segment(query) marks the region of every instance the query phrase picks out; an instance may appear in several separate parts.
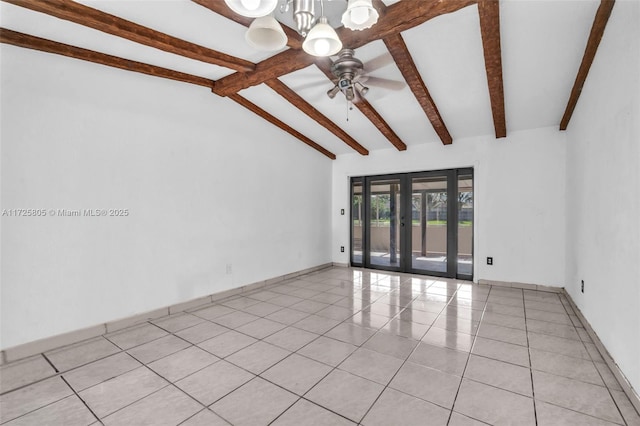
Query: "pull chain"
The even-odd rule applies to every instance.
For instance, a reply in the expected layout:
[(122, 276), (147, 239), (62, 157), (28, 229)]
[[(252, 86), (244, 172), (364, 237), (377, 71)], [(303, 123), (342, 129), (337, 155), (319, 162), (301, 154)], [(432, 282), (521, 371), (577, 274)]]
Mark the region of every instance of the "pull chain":
[(353, 102), (348, 100), (347, 101), (347, 105), (346, 103), (347, 108), (346, 115), (346, 121), (349, 122), (349, 111), (353, 110)]

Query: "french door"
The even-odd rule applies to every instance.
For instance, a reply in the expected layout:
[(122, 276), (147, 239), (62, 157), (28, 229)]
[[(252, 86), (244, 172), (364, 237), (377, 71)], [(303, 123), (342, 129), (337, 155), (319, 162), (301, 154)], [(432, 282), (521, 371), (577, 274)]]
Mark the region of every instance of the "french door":
[(448, 170), (352, 178), (351, 185), (351, 261), (352, 265), (376, 269), (472, 279), (473, 261), (473, 169), (454, 169)]

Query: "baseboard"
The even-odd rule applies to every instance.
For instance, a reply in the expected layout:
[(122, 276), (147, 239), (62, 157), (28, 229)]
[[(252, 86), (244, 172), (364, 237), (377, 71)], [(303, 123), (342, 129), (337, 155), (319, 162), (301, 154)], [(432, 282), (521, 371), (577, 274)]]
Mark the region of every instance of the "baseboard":
[(570, 295), (564, 288), (563, 293), (569, 302), (574, 311), (584, 326), (589, 336), (593, 341), (598, 351), (613, 374), (636, 410), (640, 414), (640, 397), (628, 380), (606, 348)]
[(500, 281), (493, 280), (479, 279), (477, 284), (486, 285), (491, 285), (501, 287), (515, 288), (522, 289), (542, 291), (546, 292), (561, 293), (563, 292), (563, 287), (559, 287), (542, 285), (525, 283)]
[(334, 263), (327, 263), (291, 273), (216, 293), (130, 316), (85, 328), (41, 339), (5, 349), (0, 352), (0, 365), (43, 353), (60, 347), (69, 345), (119, 330), (144, 322), (191, 309), (203, 305), (245, 293), (252, 292), (268, 286), (274, 285), (290, 279), (331, 267)]

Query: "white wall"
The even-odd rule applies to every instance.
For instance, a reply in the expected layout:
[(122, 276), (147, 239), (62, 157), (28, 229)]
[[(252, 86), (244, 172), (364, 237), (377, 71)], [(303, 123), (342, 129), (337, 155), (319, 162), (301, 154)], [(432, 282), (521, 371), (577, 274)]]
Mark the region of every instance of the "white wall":
[[(2, 265), (1, 348), (7, 347), (109, 321), (227, 289), (330, 262), (330, 199), (331, 161), (231, 101), (213, 95), (207, 89), (28, 50), (2, 44), (2, 114), (1, 118), (2, 164), (2, 209), (130, 209), (129, 217), (86, 217), (2, 218)], [(226, 274), (226, 264), (232, 264), (232, 274)]]
[[(640, 28), (640, 2), (618, 1), (614, 8), (567, 132), (567, 271), (566, 288), (636, 390), (640, 392), (640, 172)], [(580, 280), (585, 280), (585, 292), (580, 291)]]
[[(474, 249), (475, 261), (474, 280), (482, 279), (559, 286), (563, 286), (565, 274), (564, 221), (565, 211), (565, 135), (553, 127), (528, 131), (510, 132), (507, 138), (497, 140), (491, 136), (455, 140), (452, 145), (426, 144), (410, 148), (404, 152), (389, 150), (372, 152), (367, 158), (356, 154), (340, 156), (333, 164), (333, 243), (332, 250), (334, 262), (349, 263), (349, 215), (340, 216), (340, 208), (349, 211), (349, 177), (400, 172), (435, 170), (473, 166), (475, 171), (475, 212)], [(486, 265), (486, 256), (494, 256), (494, 266)], [(339, 246), (345, 246), (345, 253), (339, 253)]]

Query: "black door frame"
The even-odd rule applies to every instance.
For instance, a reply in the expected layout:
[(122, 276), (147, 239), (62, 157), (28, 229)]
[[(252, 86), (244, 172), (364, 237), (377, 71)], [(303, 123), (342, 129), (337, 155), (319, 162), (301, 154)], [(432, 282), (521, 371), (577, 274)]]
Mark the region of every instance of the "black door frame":
[[(367, 268), (378, 269), (400, 272), (403, 268), (404, 252), (403, 242), (404, 240), (403, 236), (404, 218), (406, 214), (404, 203), (402, 203), (402, 195), (405, 188), (404, 174), (390, 174), (388, 175), (368, 176), (364, 177), (363, 193), (364, 209), (364, 222), (365, 228), (363, 231), (363, 267), (365, 264)], [(400, 212), (400, 217), (395, 219), (399, 222), (400, 228), (399, 236), (400, 240), (400, 261), (398, 267), (386, 267), (379, 265), (372, 265), (370, 260), (370, 242), (371, 228), (369, 225), (371, 222), (370, 188), (372, 182), (391, 180), (395, 179), (399, 181), (401, 200), (399, 208)]]
[[(352, 265), (366, 268), (452, 278), (473, 280), (473, 267), (470, 275), (458, 274), (458, 188), (459, 176), (470, 175), (473, 181), (474, 173), (473, 168), (461, 168), (432, 171), (378, 175), (358, 177), (351, 177), (350, 188), (351, 210), (350, 239), (351, 243), (350, 252), (350, 260)], [(447, 271), (443, 272), (414, 269), (412, 263), (412, 193), (411, 183), (413, 178), (438, 177), (446, 178), (447, 186)], [(400, 214), (399, 218), (400, 256), (399, 266), (386, 266), (370, 264), (370, 223), (371, 219), (370, 198), (370, 188), (372, 182), (388, 180), (399, 179), (400, 191)], [(353, 186), (358, 183), (362, 184), (362, 210), (361, 222), (363, 227), (362, 232), (362, 263), (354, 262), (353, 250), (354, 244), (353, 234), (354, 202)], [(473, 227), (472, 229), (472, 255), (473, 259)], [(475, 226), (474, 220), (471, 227)]]

